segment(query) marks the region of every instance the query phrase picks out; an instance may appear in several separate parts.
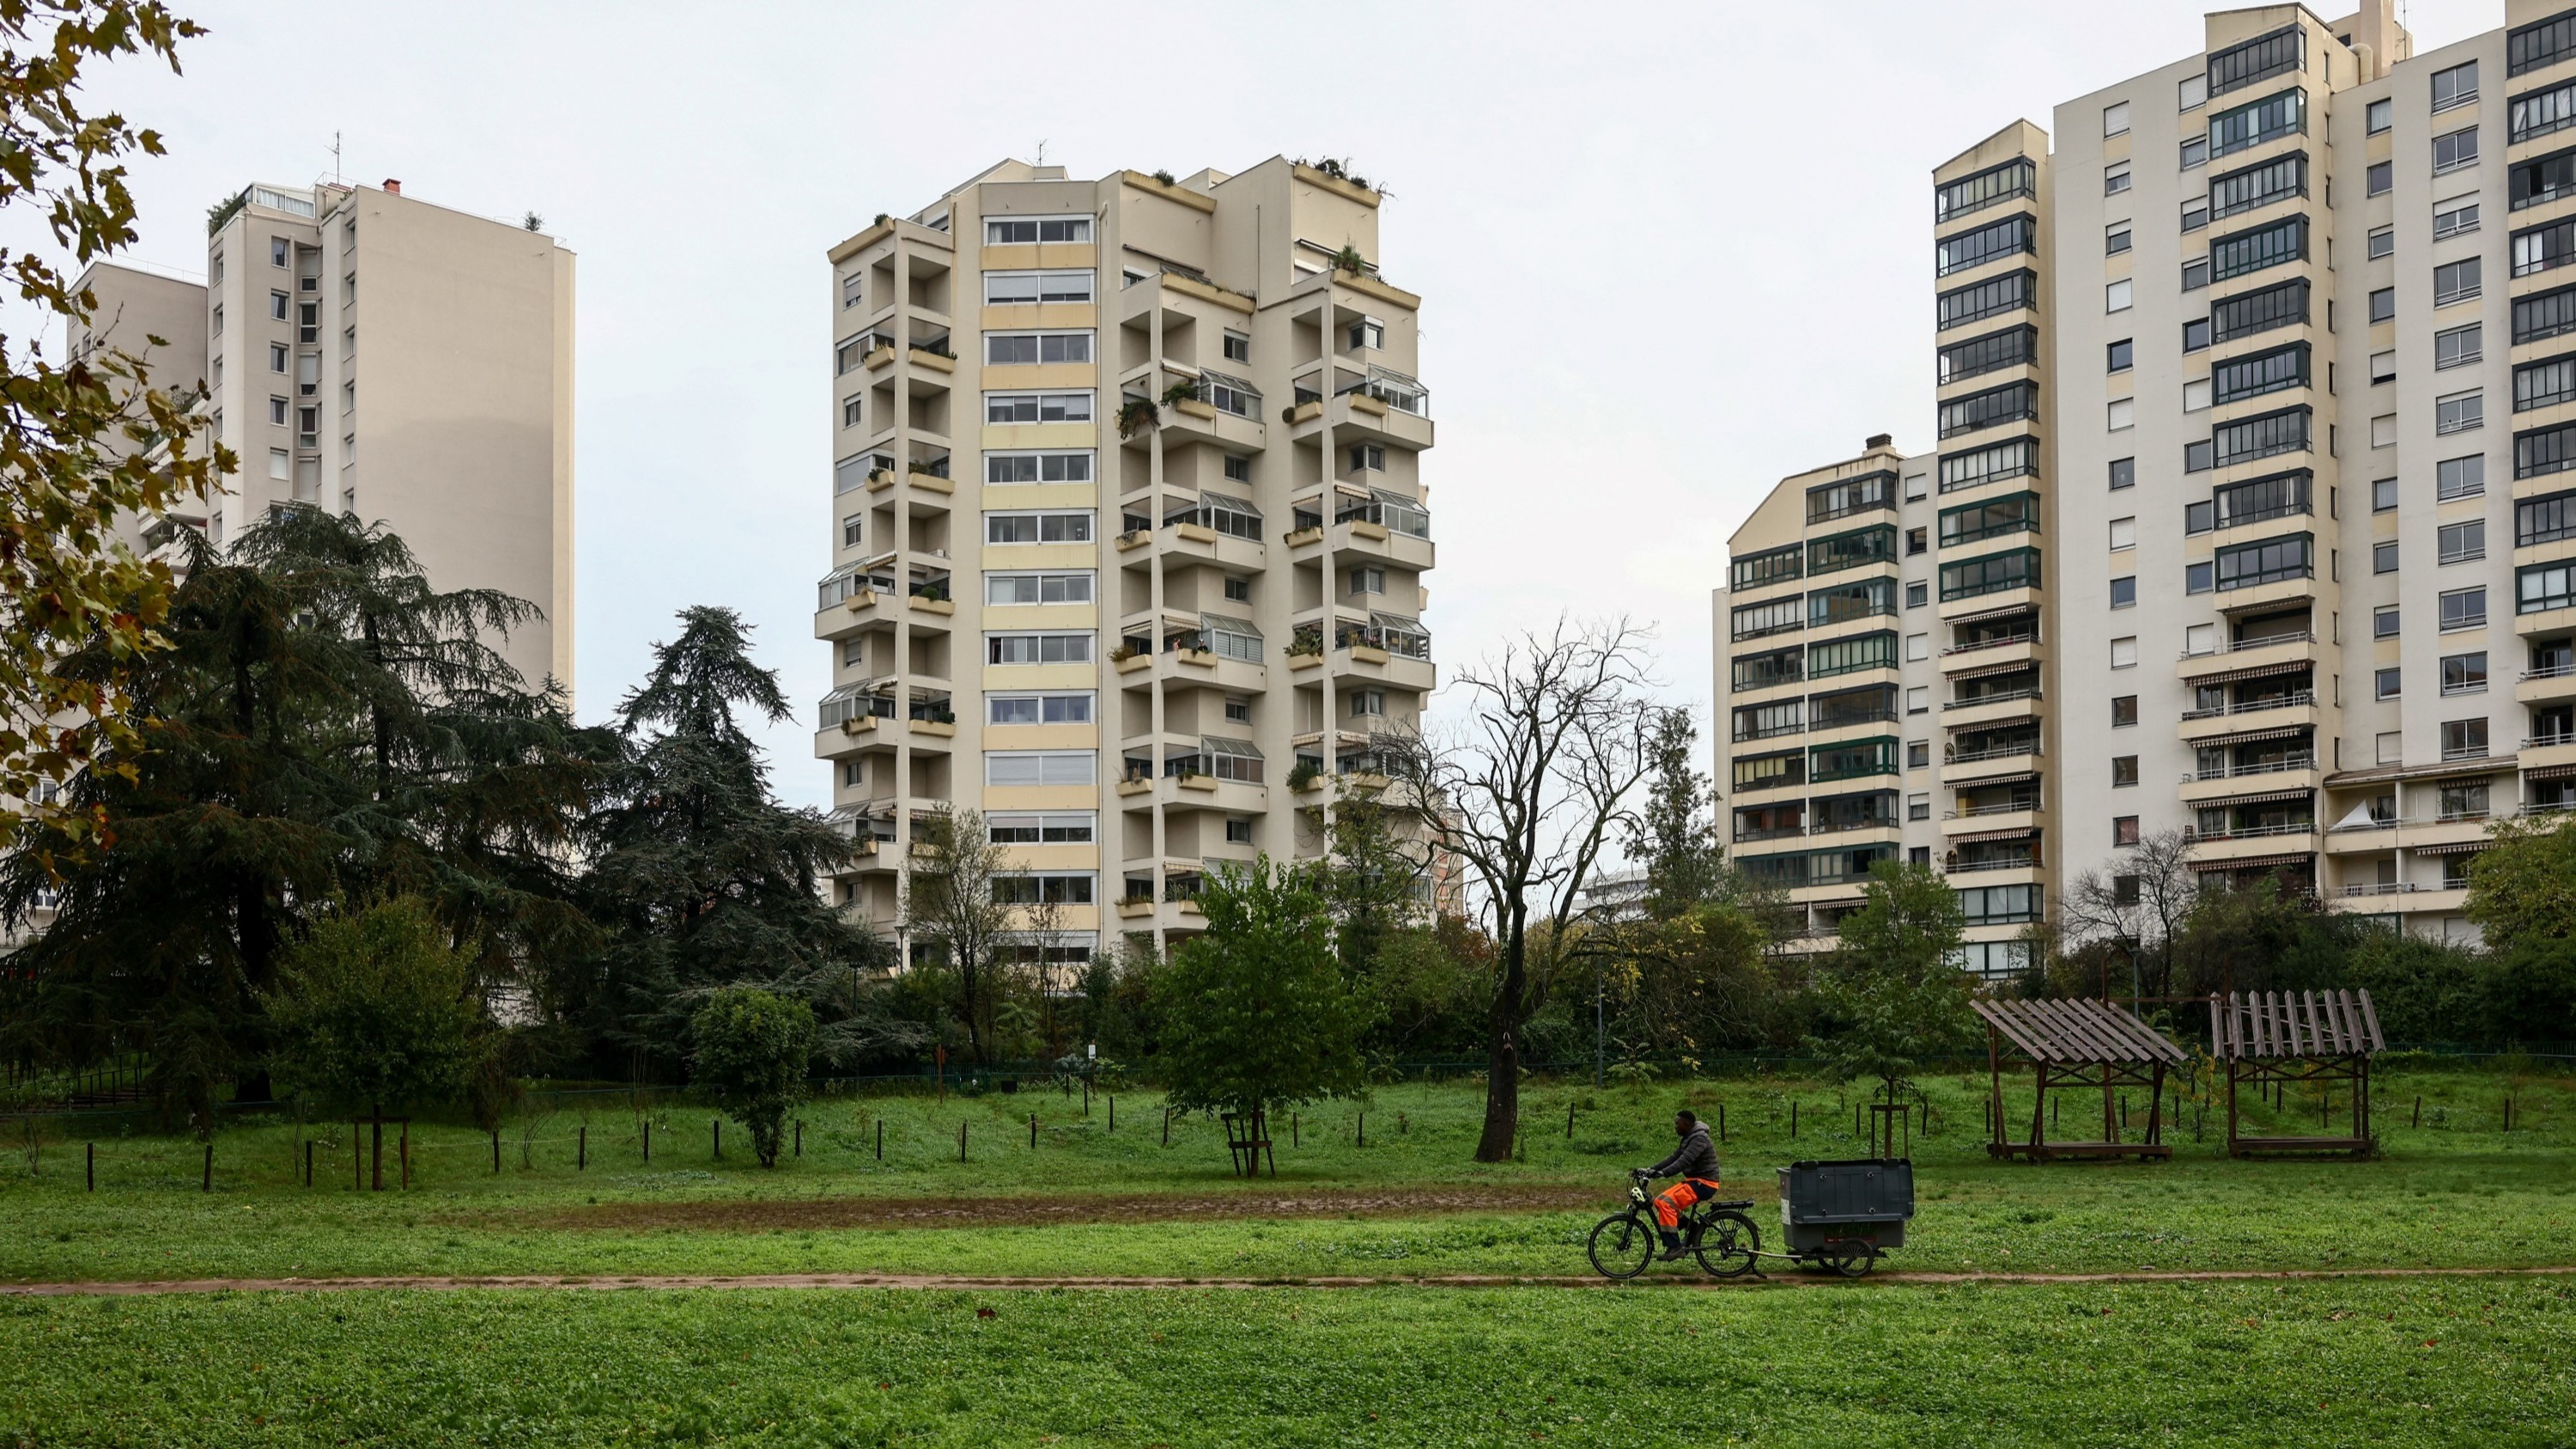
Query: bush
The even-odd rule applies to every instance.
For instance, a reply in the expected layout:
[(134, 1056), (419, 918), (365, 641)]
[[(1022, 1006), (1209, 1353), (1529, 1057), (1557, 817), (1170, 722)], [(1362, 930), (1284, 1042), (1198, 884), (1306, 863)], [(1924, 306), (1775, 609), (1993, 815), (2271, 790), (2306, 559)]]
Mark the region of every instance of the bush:
[(756, 1156), (763, 1167), (775, 1167), (788, 1112), (800, 1098), (817, 1032), (813, 1014), (808, 1004), (753, 988), (737, 987), (715, 991), (691, 1018), (691, 1068), (695, 1082), (751, 1132)]
[(319, 919), (281, 958), (279, 989), (264, 1002), (275, 1038), (271, 1067), (281, 1087), (315, 1104), (380, 1114), (387, 1108), (438, 1105), (462, 1090), (487, 1053), (478, 1009), (470, 995), (470, 954), (453, 948), (426, 904), (413, 897), (401, 897)]

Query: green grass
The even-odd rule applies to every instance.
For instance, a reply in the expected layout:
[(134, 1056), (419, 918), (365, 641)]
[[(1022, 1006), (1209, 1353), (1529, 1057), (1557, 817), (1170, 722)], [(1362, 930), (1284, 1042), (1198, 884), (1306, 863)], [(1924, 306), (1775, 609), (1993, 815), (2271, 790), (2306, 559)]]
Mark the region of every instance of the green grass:
[(14, 1366), (0, 1394), (0, 1444), (1337, 1445), (1661, 1444), (2542, 1446), (2566, 1443), (2576, 1287), (2535, 1280), (1745, 1289), (1708, 1292), (1369, 1289), (1095, 1293), (511, 1292), (252, 1295), (126, 1300), (0, 1300), (0, 1342)]
[[(184, 1140), (132, 1138), (102, 1141), (99, 1192), (84, 1192), (78, 1143), (55, 1143), (32, 1178), (20, 1153), (0, 1176), (0, 1280), (383, 1274), (885, 1271), (1210, 1277), (1579, 1272), (1592, 1209), (1384, 1218), (1235, 1218), (1000, 1229), (613, 1230), (565, 1224), (591, 1204), (872, 1197), (958, 1199), (1070, 1192), (1232, 1193), (1218, 1129), (1201, 1121), (1178, 1124), (1166, 1149), (1152, 1099), (1122, 1098), (1119, 1131), (1055, 1094), (924, 1101), (816, 1102), (807, 1111), (807, 1155), (766, 1172), (736, 1152), (711, 1160), (704, 1116), (666, 1109), (646, 1166), (630, 1118), (593, 1115), (589, 1170), (574, 1171), (568, 1113), (541, 1125), (529, 1168), (508, 1132), (503, 1173), (492, 1174), (489, 1140), (459, 1128), (422, 1128), (412, 1191), (352, 1192), (346, 1140), (321, 1155), (320, 1186), (297, 1186), (298, 1135), (282, 1124), (227, 1131), (218, 1142), (217, 1191), (199, 1193), (200, 1148)], [(2184, 1131), (2169, 1165), (1993, 1164), (1981, 1151), (1973, 1086), (1954, 1079), (1936, 1085), (1949, 1125), (1916, 1145), (1920, 1211), (1895, 1267), (2052, 1271), (2363, 1266), (2493, 1266), (2576, 1261), (2576, 1097), (2564, 1082), (2521, 1083), (2480, 1072), (2413, 1072), (2386, 1079), (2380, 1121), (2388, 1152), (2382, 1161), (2228, 1161)], [(1358, 1108), (1338, 1105), (1301, 1117), (1298, 1146), (1275, 1131), (1283, 1188), (1568, 1183), (1598, 1185), (1606, 1209), (1627, 1166), (1659, 1154), (1670, 1139), (1661, 1119), (1679, 1094), (1729, 1108), (1728, 1180), (1767, 1199), (1773, 1167), (1798, 1157), (1860, 1153), (1831, 1087), (1731, 1082), (1590, 1091), (1550, 1086), (1530, 1093), (1527, 1163), (1470, 1163), (1480, 1102), (1470, 1087), (1384, 1089), (1367, 1107), (1367, 1145), (1357, 1143)], [(2499, 1131), (2501, 1097), (2518, 1092), (2517, 1129)], [(888, 1120), (887, 1161), (873, 1157), (876, 1117)], [(1786, 1102), (1801, 1101), (1801, 1136), (1787, 1137)], [(958, 1122), (969, 1124), (968, 1162), (955, 1160)], [(1040, 1147), (1028, 1148), (1028, 1111), (1040, 1112)], [(2417, 1093), (2426, 1097), (2425, 1126), (2408, 1126)]]

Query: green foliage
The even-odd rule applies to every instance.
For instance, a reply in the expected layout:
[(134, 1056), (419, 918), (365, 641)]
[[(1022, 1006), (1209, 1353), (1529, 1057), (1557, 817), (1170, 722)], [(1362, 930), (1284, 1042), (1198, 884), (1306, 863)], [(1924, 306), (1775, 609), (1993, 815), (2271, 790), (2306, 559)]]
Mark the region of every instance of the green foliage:
[(1819, 974), (1809, 990), (1820, 1028), (1809, 1044), (1837, 1079), (1876, 1078), (1890, 1101), (1925, 1064), (1967, 1052), (1976, 1043), (1976, 1018), (1969, 1005), (1974, 983), (1952, 964), (1965, 921), (1954, 889), (1928, 866), (1884, 860), (1874, 863), (1861, 907), (1841, 922), (1841, 941), (1832, 968)]
[(1247, 1114), (1359, 1092), (1365, 1088), (1362, 1038), (1374, 1017), (1374, 1004), (1346, 980), (1332, 948), (1332, 923), (1326, 903), (1305, 870), (1273, 867), (1266, 854), (1248, 869), (1223, 864), (1211, 872), (1200, 901), (1209, 929), (1179, 947), (1155, 984), (1163, 1019), (1161, 1069), (1171, 1104), (1178, 1110)]
[(789, 999), (756, 988), (734, 987), (711, 991), (690, 1019), (692, 1081), (751, 1131), (757, 1159), (764, 1168), (777, 1166), (787, 1115), (800, 1099), (817, 1035), (815, 1016), (806, 1001)]
[(1617, 947), (1597, 955), (1604, 975), (1612, 1050), (1622, 1056), (1691, 1056), (1715, 1050), (1792, 1046), (1797, 1042), (1806, 1007), (1798, 968), (1768, 952), (1769, 934), (1751, 910), (1731, 901), (1704, 901), (1665, 918), (1625, 924), (1617, 929)]
[(2494, 844), (2474, 857), (2469, 868), (2470, 889), (2464, 911), (2479, 925), (2490, 948), (2509, 953), (2526, 940), (2576, 938), (2576, 814), (2561, 813), (2548, 817), (2521, 817), (2497, 821), (2492, 830)]
[(1911, 982), (1949, 973), (1966, 923), (1954, 886), (1930, 866), (1884, 859), (1873, 863), (1861, 906), (1841, 921), (1839, 954), (1847, 972), (1893, 974)]
[(1647, 911), (1655, 921), (1669, 920), (1727, 894), (1731, 882), (1715, 820), (1715, 792), (1707, 776), (1697, 771), (1698, 733), (1687, 709), (1658, 710), (1650, 724), (1646, 748), (1649, 764), (1644, 803), (1630, 829), (1629, 852), (1645, 869)]
[(264, 1000), (275, 1035), (274, 1075), (282, 1090), (317, 1105), (379, 1114), (386, 1108), (441, 1106), (460, 1092), (484, 1051), (480, 1011), (469, 993), (474, 979), (472, 955), (451, 947), (428, 906), (417, 898), (401, 897), (317, 919), (282, 958), (279, 989)]
[(2489, 1039), (2497, 1041), (2541, 1041), (2562, 1042), (2576, 1040), (2576, 940), (2525, 936), (2496, 956), (2489, 986)]

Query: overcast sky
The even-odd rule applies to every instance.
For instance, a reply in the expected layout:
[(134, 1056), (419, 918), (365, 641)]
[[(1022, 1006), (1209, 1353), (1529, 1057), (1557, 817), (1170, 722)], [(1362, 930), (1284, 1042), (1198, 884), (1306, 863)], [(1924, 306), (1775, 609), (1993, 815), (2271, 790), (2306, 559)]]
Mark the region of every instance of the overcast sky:
[[(1240, 171), (1274, 154), (1342, 156), (1389, 189), (1380, 257), (1387, 278), (1424, 296), (1422, 362), (1440, 438), (1427, 462), (1439, 552), (1429, 614), (1438, 658), (1453, 663), (1564, 610), (1656, 621), (1661, 673), (1677, 701), (1708, 700), (1708, 590), (1720, 580), (1724, 539), (1770, 484), (1890, 430), (1909, 453), (1929, 444), (1929, 169), (2008, 122), (2199, 49), (2203, 6), (2186, 0), (1838, 0), (1645, 7), (1552, 4), (1044, 5), (376, 5), (176, 1), (213, 32), (187, 46), (183, 79), (111, 71), (96, 92), (167, 136), (170, 156), (136, 166), (144, 261), (201, 272), (205, 209), (252, 179), (305, 184), (330, 173), (335, 132), (350, 182), (400, 178), (408, 196), (512, 220), (533, 209), (578, 254), (578, 681), (584, 718), (609, 712), (682, 605), (721, 602), (757, 623), (760, 656), (787, 679), (799, 716), (768, 736), (782, 794), (808, 804), (829, 794), (805, 721), (829, 677), (828, 649), (810, 638), (811, 581), (827, 570), (831, 410), (827, 249), (881, 212), (910, 213), (1003, 156), (1044, 157), (1086, 178), (1118, 168)], [(2411, 0), (2407, 20), (2428, 48), (2502, 23), (2503, 0)]]

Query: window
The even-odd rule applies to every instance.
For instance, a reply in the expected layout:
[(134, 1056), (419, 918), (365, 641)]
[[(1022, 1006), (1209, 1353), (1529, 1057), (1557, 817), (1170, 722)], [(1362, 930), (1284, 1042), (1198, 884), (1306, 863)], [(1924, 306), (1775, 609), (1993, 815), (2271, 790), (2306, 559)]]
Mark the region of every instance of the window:
[(2516, 547), (2527, 547), (2576, 538), (2576, 492), (2561, 492), (2516, 502)]
[(2304, 405), (2220, 425), (2213, 434), (2215, 465), (2222, 468), (2264, 457), (2307, 449), (2311, 442), (2312, 411)]
[(1905, 656), (1908, 661), (1921, 661), (1929, 658), (1929, 636), (1925, 634), (1914, 634), (1906, 637), (1905, 646), (1906, 651)]
[(212, 308), (211, 315), (210, 331), (213, 336), (221, 337), (224, 330), (224, 309), (221, 304), (217, 304)]
[(1249, 700), (1230, 696), (1224, 703), (1224, 718), (1230, 723), (1251, 724), (1251, 705)]
[(1053, 393), (984, 393), (985, 422), (989, 424), (1017, 424), (1092, 421), (1093, 395), (1090, 391)]
[(2110, 668), (2123, 669), (2135, 667), (2138, 658), (2137, 641), (2134, 636), (2113, 638), (2110, 642)]
[(2207, 74), (2203, 72), (2183, 77), (2177, 84), (2177, 105), (2179, 111), (2188, 112), (2205, 104), (2209, 94)]
[(2400, 606), (2391, 605), (2375, 608), (2373, 616), (2373, 635), (2374, 639), (2393, 638), (2400, 636), (2401, 614)]
[(2036, 220), (2025, 214), (2018, 214), (1971, 230), (1940, 239), (1936, 243), (1936, 276), (1946, 276), (1976, 267), (2012, 254), (2036, 254)]
[(1090, 482), (1093, 478), (1093, 453), (1087, 450), (1057, 452), (1013, 452), (993, 451), (985, 453), (986, 483), (994, 485)]
[(1094, 300), (1093, 272), (1087, 269), (1075, 271), (985, 272), (985, 305), (1004, 305), (1050, 303), (1088, 303)]
[(1382, 471), (1385, 467), (1385, 453), (1382, 444), (1352, 444), (1347, 451), (1347, 472), (1354, 473), (1369, 471)]
[(2138, 722), (2137, 695), (2115, 696), (2111, 701), (2111, 726), (2115, 728), (2134, 727)]
[(994, 573), (985, 575), (987, 604), (998, 606), (1047, 604), (1087, 604), (1093, 602), (1094, 576), (1090, 571), (1057, 573)]
[(1912, 821), (1928, 821), (1931, 817), (1930, 795), (1926, 793), (1918, 793), (1907, 796), (1907, 820)]
[(2399, 567), (2399, 544), (2395, 541), (2384, 541), (2373, 545), (2373, 574), (2384, 574), (2396, 572)]
[(2206, 75), (2206, 93), (2214, 97), (2276, 75), (2304, 68), (2304, 34), (2295, 22), (2210, 55)]
[(986, 364), (993, 366), (1031, 365), (1064, 363), (1081, 364), (1093, 361), (1092, 333), (1086, 331), (1064, 332), (986, 333)]
[(2384, 258), (2393, 254), (2395, 241), (2393, 225), (2370, 229), (2367, 235), (2366, 256), (2370, 261)]
[(2212, 345), (2212, 327), (2208, 318), (2188, 320), (2183, 323), (2182, 349), (2186, 354), (2206, 349)]
[(2439, 565), (2446, 565), (2479, 560), (2485, 558), (2484, 519), (2472, 519), (2457, 523), (2441, 525), (2438, 529)]
[(2133, 607), (2136, 601), (2136, 580), (2134, 576), (2123, 576), (2110, 579), (2110, 607), (2114, 609)]
[(1891, 631), (1882, 631), (1813, 645), (1806, 653), (1805, 672), (1807, 679), (1821, 679), (1855, 672), (1896, 667), (1898, 660), (1896, 635)]
[(2576, 81), (2568, 81), (2550, 89), (2512, 97), (2509, 102), (2509, 141), (2518, 143), (2544, 136), (2576, 124)]
[(998, 725), (1086, 724), (1094, 722), (1094, 695), (1088, 691), (1058, 693), (995, 693), (987, 695), (988, 723)]
[(2442, 759), (2447, 760), (2483, 758), (2489, 754), (2488, 720), (2480, 719), (2448, 721), (2442, 723)]
[(1920, 501), (1928, 495), (1928, 474), (1922, 473), (1907, 474), (1904, 480), (1904, 495), (1907, 501)]
[(2374, 698), (2380, 700), (2400, 698), (2402, 685), (2402, 670), (2397, 667), (2384, 667), (2376, 670), (2374, 676)]
[(2109, 546), (2114, 551), (2133, 549), (2136, 544), (2136, 522), (2134, 517), (2123, 517), (2109, 520)]
[(1229, 331), (1224, 333), (1222, 341), (1223, 355), (1229, 361), (1240, 363), (1250, 363), (1251, 340), (1247, 335)]
[(1908, 715), (1926, 713), (1930, 710), (1929, 687), (1916, 687), (1906, 690), (1906, 707)]
[(1906, 531), (1906, 553), (1909, 557), (1923, 554), (1928, 551), (1928, 529), (1918, 527)]
[(289, 400), (281, 396), (272, 396), (269, 401), (269, 421), (272, 425), (285, 426), (289, 420)]
[(2308, 343), (2302, 342), (2260, 353), (2226, 360), (2214, 368), (2211, 380), (2215, 402), (2224, 405), (2310, 384), (2310, 351)]
[(2310, 285), (2304, 278), (2293, 280), (2219, 299), (2211, 303), (2210, 325), (2214, 341), (2229, 342), (2277, 328), (2305, 324), (2310, 316)]
[(2139, 816), (2120, 816), (2113, 819), (2112, 843), (2114, 847), (2136, 846), (2140, 839)]
[(1730, 588), (1739, 592), (1778, 582), (1802, 578), (1805, 553), (1803, 544), (1792, 544), (1732, 561), (1730, 573)]
[(2129, 128), (2129, 103), (2122, 101), (2106, 107), (2103, 112), (2103, 136), (2107, 138), (2125, 133)]
[(1936, 298), (1936, 329), (1946, 330), (2012, 311), (2034, 307), (2037, 293), (2036, 272), (2025, 269), (1992, 278), (1940, 294)]
[(2210, 221), (2209, 205), (2206, 197), (2186, 198), (2182, 203), (2180, 229), (2186, 234), (2206, 227)]
[(2215, 588), (2214, 564), (2209, 561), (2187, 563), (2185, 567), (2185, 589), (2187, 596), (2213, 592)]
[(2516, 612), (2522, 614), (2576, 607), (2576, 562), (2560, 562), (2523, 567), (2516, 572)]
[(1946, 438), (2010, 422), (2031, 419), (2037, 416), (2037, 383), (2030, 381), (2021, 381), (1941, 403), (1938, 436)]
[(1064, 218), (1006, 219), (987, 219), (985, 244), (992, 245), (1051, 243), (1083, 243), (1091, 240), (1091, 217), (1069, 217)]
[(2441, 370), (2482, 361), (2482, 323), (2473, 323), (2437, 331), (2434, 336), (2435, 368)]
[(2482, 289), (2482, 258), (2470, 257), (2436, 267), (2434, 273), (2434, 302), (2437, 307), (2447, 306), (2479, 296)]
[(2108, 488), (2113, 491), (2123, 490), (2134, 486), (2136, 481), (2136, 466), (2134, 457), (2110, 460), (2108, 472)]
[(2367, 135), (2377, 135), (2387, 132), (2393, 126), (2393, 100), (2381, 99), (2370, 102), (2366, 108)]
[(2211, 243), (2209, 280), (2221, 281), (2307, 257), (2308, 231), (2305, 216), (2292, 216), (2275, 223), (2213, 239)]
[(995, 633), (987, 635), (987, 664), (998, 665), (1073, 663), (1090, 663), (1093, 657), (1093, 635), (1086, 631), (1065, 633)]
[(2134, 426), (2134, 412), (2135, 404), (2133, 399), (2120, 399), (2109, 402), (2107, 409), (2108, 430), (2116, 432), (2126, 430)]
[(1096, 837), (1096, 817), (1089, 812), (1040, 814), (997, 813), (986, 816), (989, 841), (999, 844), (1035, 844), (1092, 843)]
[(1386, 585), (1384, 568), (1375, 566), (1355, 566), (1348, 570), (1349, 592), (1354, 595), (1384, 593)]
[(1373, 318), (1363, 318), (1353, 322), (1347, 330), (1346, 337), (1349, 350), (1381, 350), (1385, 347), (1384, 322)]
[(2039, 576), (2039, 555), (2037, 549), (2022, 549), (1959, 562), (1943, 564), (1940, 571), (1941, 597), (1946, 601), (2037, 585)]
[(2208, 141), (2204, 135), (2183, 139), (2179, 148), (2179, 168), (2187, 171), (2205, 165), (2209, 157)]
[(269, 477), (273, 480), (284, 481), (291, 477), (291, 454), (286, 449), (271, 449), (269, 457)]
[[(1229, 602), (1249, 603), (1251, 598), (1251, 587), (1249, 579), (1237, 577), (1229, 577), (1223, 580), (1223, 595)], [(1382, 585), (1382, 569), (1379, 577)]]
[(1929, 742), (1909, 742), (1906, 747), (1907, 755), (1906, 769), (1929, 769)]
[(2515, 434), (2515, 478), (2529, 478), (2576, 468), (2576, 424), (2563, 424), (2559, 426)]
[(2211, 275), (2209, 258), (2203, 256), (2184, 263), (2181, 270), (2181, 289), (2186, 292), (2202, 289), (2209, 285)]
[(1030, 512), (992, 512), (985, 515), (987, 544), (1086, 543), (1092, 541), (1093, 514), (1089, 512)]
[(1928, 583), (1919, 581), (1906, 584), (1906, 608), (1924, 607), (1928, 601)]
[(2209, 471), (2214, 465), (2214, 439), (2185, 443), (2183, 468), (2186, 474)]
[(2214, 557), (2217, 586), (2220, 592), (2313, 577), (2313, 544), (2311, 535), (2298, 533), (2220, 549)]
[(2433, 172), (2437, 175), (2474, 165), (2478, 159), (2478, 132), (2474, 126), (2435, 137), (2433, 143)]
[(1936, 223), (1949, 221), (2012, 199), (2036, 196), (2036, 164), (2027, 158), (2015, 159), (1936, 188)]
[(2133, 304), (2133, 282), (2126, 278), (2106, 284), (2106, 313), (2116, 313), (2130, 309)]
[(2130, 370), (2133, 366), (2134, 345), (2132, 339), (2122, 339), (2107, 344), (2107, 371), (2115, 373)]
[(1252, 480), (1252, 464), (1248, 457), (1230, 455), (1223, 459), (1223, 476), (1229, 481), (1249, 484)]
[(2105, 256), (2121, 254), (2132, 249), (2132, 227), (2130, 222), (2124, 220), (2106, 225)]
[(2393, 381), (2396, 376), (2396, 354), (2393, 349), (2372, 353), (2369, 358), (2370, 380), (2375, 385)]
[(1384, 690), (1366, 689), (1356, 689), (1349, 692), (1349, 715), (1354, 718), (1377, 717), (1386, 715), (1386, 696)]
[(2104, 174), (2104, 194), (2109, 195), (2121, 193), (2131, 189), (2131, 168), (2129, 162), (2121, 161), (2106, 167)]
[(2436, 434), (2450, 434), (2474, 429), (2483, 425), (2483, 395), (2481, 391), (2468, 391), (2439, 397), (2436, 401)]
[(864, 412), (863, 395), (854, 394), (844, 399), (840, 425), (844, 428), (855, 428), (862, 425)]
[(2443, 657), (2441, 661), (2441, 695), (2448, 696), (2482, 693), (2487, 689), (2487, 655), (2482, 651)]
[(2432, 110), (2438, 113), (2478, 99), (2478, 67), (2474, 60), (2434, 73), (2431, 78), (2432, 96)]
[(2478, 195), (2471, 193), (2435, 203), (2433, 218), (2433, 235), (2436, 240), (2477, 231), (2480, 217)]
[(1731, 637), (1738, 641), (1782, 632), (1799, 630), (1805, 627), (1808, 605), (1801, 596), (1792, 595), (1783, 599), (1757, 604), (1737, 606), (1731, 612)]
[(990, 881), (991, 898), (995, 903), (1017, 905), (1060, 904), (1090, 905), (1095, 900), (1095, 877), (1089, 872), (1071, 872), (995, 875)]
[(2396, 440), (2396, 418), (2393, 414), (2374, 416), (2371, 420), (2371, 444), (2374, 449), (2393, 446)]
[(835, 376), (845, 375), (859, 368), (870, 348), (871, 338), (861, 338), (842, 342), (835, 349)]
[(2393, 162), (2382, 161), (2369, 164), (2366, 170), (2366, 196), (2374, 197), (2386, 194), (2393, 189)]
[(1885, 510), (1894, 507), (1893, 474), (1874, 472), (1809, 489), (1806, 494), (1807, 520), (1810, 524), (1821, 523), (1867, 511)]
[(842, 526), (841, 545), (844, 549), (859, 546), (863, 540), (864, 526), (864, 515), (853, 514), (844, 517)]
[(2215, 502), (2186, 502), (2185, 509), (2185, 536), (2194, 536), (2212, 531), (2215, 527)]
[(2231, 484), (2214, 491), (2210, 507), (2213, 526), (2219, 528), (2234, 528), (2275, 518), (2312, 513), (2312, 473), (2302, 469)]
[(2024, 325), (1943, 346), (1936, 354), (1936, 382), (1945, 384), (2037, 361), (2037, 328)]
[(1807, 573), (1815, 576), (1886, 561), (1896, 557), (1895, 530), (1890, 526), (1882, 524), (1811, 540), (1808, 544)]
[(2224, 157), (2287, 135), (2305, 132), (2305, 94), (2295, 88), (2210, 116), (2207, 133), (2212, 158)]
[(2392, 320), (2395, 314), (2395, 288), (2374, 289), (2368, 296), (2369, 322), (2376, 323)]
[(2437, 462), (2437, 500), (2446, 501), (2480, 495), (2484, 493), (2484, 455), (2473, 455)]
[(2034, 492), (2020, 492), (1974, 504), (1943, 510), (1938, 519), (1941, 545), (1945, 550), (1995, 537), (2039, 531), (2038, 497)]
[(271, 344), (269, 348), (269, 369), (272, 373), (283, 374), (288, 373), (289, 348), (284, 344)]
[(2511, 241), (2511, 275), (2518, 277), (2563, 267), (2576, 258), (2576, 218), (2551, 223), (2513, 234)]
[(2576, 148), (2513, 164), (2508, 171), (2509, 208), (2514, 211), (2576, 195)]
[(2033, 439), (2021, 438), (1993, 444), (1970, 451), (1942, 456), (1938, 463), (1939, 492), (1947, 493), (2036, 472), (2037, 446)]

